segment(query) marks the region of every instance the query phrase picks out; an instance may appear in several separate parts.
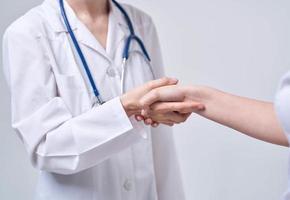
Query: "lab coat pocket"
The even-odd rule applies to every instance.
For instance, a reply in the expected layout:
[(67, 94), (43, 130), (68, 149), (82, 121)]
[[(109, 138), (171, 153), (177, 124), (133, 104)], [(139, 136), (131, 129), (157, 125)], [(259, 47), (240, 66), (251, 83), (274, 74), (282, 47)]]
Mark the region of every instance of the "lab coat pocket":
[(81, 114), (90, 109), (90, 99), (87, 92), (86, 88), (83, 84), (81, 77), (77, 75), (67, 75), (57, 74), (56, 77), (58, 88), (58, 92), (59, 96), (63, 99), (67, 106), (73, 116), (76, 116)]

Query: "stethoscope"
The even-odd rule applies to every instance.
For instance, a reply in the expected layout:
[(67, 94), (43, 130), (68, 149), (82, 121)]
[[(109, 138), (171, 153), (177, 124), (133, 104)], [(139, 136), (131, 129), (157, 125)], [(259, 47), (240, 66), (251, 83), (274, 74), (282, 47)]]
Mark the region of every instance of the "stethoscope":
[[(130, 34), (126, 40), (125, 45), (122, 56), (123, 60), (122, 63), (121, 84), (121, 94), (125, 93), (124, 92), (124, 83), (126, 67), (126, 64), (128, 60), (130, 55), (129, 50), (130, 52), (130, 46), (133, 40), (136, 41), (140, 48), (141, 48), (142, 52), (146, 59), (149, 64), (149, 65), (152, 75), (154, 75), (153, 70), (150, 64), (151, 59), (141, 39), (137, 36), (136, 36), (134, 28), (132, 22), (129, 17), (129, 16), (125, 10), (119, 3), (114, 0), (111, 0), (120, 11), (123, 15), (129, 28)], [(64, 6), (64, 2), (63, 0), (59, 0), (60, 7), (61, 13), (62, 16), (66, 27), (74, 46), (78, 55), (83, 66), (91, 86), (93, 90), (94, 95), (96, 99), (96, 103), (99, 105), (105, 103), (102, 99), (93, 77), (90, 70), (85, 57), (81, 49), (67, 17), (66, 12)]]

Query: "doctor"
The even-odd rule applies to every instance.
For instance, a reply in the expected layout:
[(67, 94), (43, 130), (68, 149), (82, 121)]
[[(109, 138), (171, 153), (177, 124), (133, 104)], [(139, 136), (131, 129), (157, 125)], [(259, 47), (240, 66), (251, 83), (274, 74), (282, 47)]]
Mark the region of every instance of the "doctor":
[[(39, 171), (39, 182), (36, 192), (36, 200), (184, 200), (182, 184), (171, 130), (164, 126), (152, 129), (137, 121), (132, 116), (140, 113), (139, 99), (153, 88), (178, 83), (175, 79), (161, 79), (147, 83), (152, 79), (164, 76), (160, 51), (156, 31), (151, 18), (144, 13), (128, 5), (121, 5), (110, 0), (45, 0), (43, 4), (31, 10), (11, 25), (4, 34), (4, 70), (11, 93), (12, 125), (25, 147), (32, 163)], [(184, 121), (189, 115), (169, 112), (162, 115), (152, 116), (155, 122), (170, 125)], [(135, 35), (141, 40), (131, 41), (129, 55), (126, 65), (122, 65), (124, 58), (124, 49), (129, 36), (132, 32), (128, 16), (133, 26)], [(193, 107), (199, 109), (201, 105), (195, 103)], [(144, 41), (144, 49), (140, 43)], [(64, 20), (66, 16), (69, 24)]]

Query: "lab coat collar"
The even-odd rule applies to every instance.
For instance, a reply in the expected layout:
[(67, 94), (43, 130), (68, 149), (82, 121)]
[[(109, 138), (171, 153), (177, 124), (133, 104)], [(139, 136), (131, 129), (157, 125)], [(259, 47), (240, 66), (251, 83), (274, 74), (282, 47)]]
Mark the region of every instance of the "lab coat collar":
[(120, 42), (124, 41), (124, 40), (128, 33), (126, 32), (126, 28), (124, 28), (125, 25), (125, 21), (123, 16), (116, 6), (113, 4), (111, 0), (110, 1), (110, 9), (109, 20), (107, 38), (106, 45), (106, 49), (104, 49), (94, 36), (80, 20), (77, 20), (77, 38), (78, 36), (80, 42), (90, 48), (96, 51), (101, 53), (102, 55), (111, 60), (114, 56), (116, 49), (119, 46)]
[[(79, 41), (88, 47), (100, 53), (107, 58), (111, 57), (112, 58), (114, 54), (115, 50), (128, 33), (128, 27), (123, 15), (119, 10), (113, 3), (111, 0), (109, 0), (111, 10), (109, 16), (109, 24), (107, 40), (107, 45), (106, 50), (103, 48), (91, 32), (87, 28), (77, 17), (75, 13), (68, 3), (64, 0), (64, 4), (68, 18), (72, 28), (76, 32), (76, 36)], [(56, 33), (67, 32), (67, 29), (62, 18), (59, 5), (59, 0), (45, 0), (43, 5), (47, 11), (48, 18), (52, 28), (54, 29)]]
[[(42, 5), (44, 11), (48, 20), (48, 22), (54, 30), (56, 32), (67, 32), (67, 30), (62, 17), (59, 4), (59, 0), (45, 0)], [(77, 19), (73, 10), (72, 9), (65, 0), (64, 1), (64, 5), (66, 12), (68, 18), (72, 29), (75, 30), (77, 29)]]
[(129, 32), (128, 31), (129, 29), (127, 24), (122, 13), (120, 11), (113, 3), (111, 0), (109, 0), (110, 4), (111, 11), (110, 12), (109, 25), (107, 39), (107, 51), (110, 57), (113, 57), (116, 49), (117, 49), (121, 42), (124, 41), (125, 38), (129, 36)]

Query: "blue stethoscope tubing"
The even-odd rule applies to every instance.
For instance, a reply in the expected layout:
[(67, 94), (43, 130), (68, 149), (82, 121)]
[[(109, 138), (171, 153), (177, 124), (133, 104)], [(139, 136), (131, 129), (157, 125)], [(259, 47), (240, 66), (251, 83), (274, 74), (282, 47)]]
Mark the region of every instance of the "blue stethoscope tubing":
[[(132, 42), (132, 41), (136, 41), (143, 53), (148, 62), (152, 61), (151, 60), (149, 55), (142, 40), (137, 36), (136, 36), (134, 28), (131, 20), (124, 8), (117, 2), (115, 0), (111, 0), (120, 11), (123, 15), (125, 19), (130, 32), (130, 34), (127, 39), (126, 39), (122, 57), (123, 59), (122, 65), (121, 86), (121, 95), (124, 91), (124, 79), (126, 62), (129, 58), (130, 54), (130, 46)], [(100, 105), (104, 103), (104, 102), (101, 97), (100, 93), (96, 85), (85, 57), (81, 49), (74, 33), (72, 29), (65, 10), (64, 5), (64, 0), (59, 0), (61, 14), (66, 27), (77, 53), (78, 54), (84, 69), (89, 80), (91, 86), (93, 90), (94, 95), (96, 98), (96, 103)], [(153, 71), (150, 65), (150, 69), (153, 75)]]

